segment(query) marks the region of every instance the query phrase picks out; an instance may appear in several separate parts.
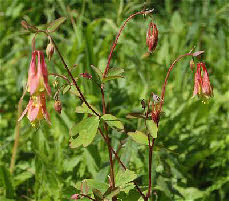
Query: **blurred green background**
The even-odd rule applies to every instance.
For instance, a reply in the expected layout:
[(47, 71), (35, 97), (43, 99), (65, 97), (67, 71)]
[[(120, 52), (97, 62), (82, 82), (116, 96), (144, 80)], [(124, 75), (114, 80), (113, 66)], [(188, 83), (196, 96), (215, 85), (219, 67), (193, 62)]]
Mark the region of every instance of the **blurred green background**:
[[(229, 200), (229, 100), (228, 47), (229, 43), (228, 32), (229, 4), (227, 0), (156, 0), (146, 2), (146, 7), (154, 8), (153, 20), (157, 25), (159, 32), (159, 41), (155, 52), (148, 57), (143, 57), (147, 50), (145, 43), (145, 36), (148, 24), (151, 18), (139, 16), (130, 21), (121, 36), (110, 66), (125, 68), (125, 78), (109, 82), (105, 88), (106, 97), (109, 112), (119, 117), (124, 124), (127, 131), (144, 128), (144, 122), (137, 120), (131, 120), (124, 118), (128, 113), (141, 110), (140, 100), (147, 97), (152, 91), (159, 94), (169, 65), (179, 55), (189, 52), (192, 47), (196, 45), (196, 50), (204, 50), (205, 54), (202, 59), (206, 64), (214, 90), (214, 98), (207, 104), (203, 104), (197, 98), (191, 99), (193, 86), (193, 75), (189, 68), (189, 58), (184, 59), (176, 65), (172, 73), (166, 90), (165, 99), (164, 115), (160, 121), (159, 134), (153, 155), (153, 187), (155, 200), (163, 201), (172, 200), (204, 200), (208, 201)], [(18, 101), (22, 94), (27, 78), (27, 73), (31, 57), (31, 42), (33, 35), (25, 32), (19, 23), (23, 19), (37, 26), (51, 21), (62, 16), (69, 18), (53, 36), (57, 43), (68, 65), (78, 64), (77, 68), (73, 70), (74, 76), (86, 71), (91, 73), (91, 64), (104, 69), (111, 46), (116, 34), (124, 19), (134, 12), (142, 10), (145, 2), (140, 0), (126, 1), (52, 0), (0, 0), (0, 118), (0, 201), (13, 200), (68, 200), (72, 194), (77, 192), (74, 186), (78, 182), (86, 178), (92, 178), (101, 181), (106, 181), (109, 168), (107, 147), (99, 134), (88, 148), (69, 149), (69, 129), (84, 116), (74, 113), (75, 109), (80, 103), (76, 96), (69, 93), (60, 96), (63, 106), (62, 115), (57, 114), (53, 108), (54, 101), (50, 99), (48, 103), (48, 109), (51, 115), (52, 126), (48, 127), (44, 121), (37, 130), (32, 128), (27, 118), (22, 119), (19, 143), (14, 174), (10, 175), (9, 170), (17, 118)], [(121, 140), (126, 142), (118, 153), (128, 168), (138, 174), (137, 183), (143, 187), (148, 185), (148, 159), (147, 147), (138, 145), (124, 134), (113, 130), (112, 135), (112, 144), (116, 150)], [(82, 78), (78, 81), (80, 86), (90, 103), (101, 109), (101, 100), (100, 93), (93, 83)], [(50, 72), (67, 75), (58, 57), (55, 53), (52, 62), (46, 61)], [(45, 50), (48, 40), (42, 35), (38, 35), (36, 45), (37, 49)], [(128, 195), (120, 195), (123, 200), (133, 201), (138, 200), (139, 196), (135, 190), (131, 190)], [(27, 93), (23, 103), (24, 109), (29, 98)], [(55, 80), (50, 76), (50, 85)], [(115, 163), (116, 172), (120, 166)]]

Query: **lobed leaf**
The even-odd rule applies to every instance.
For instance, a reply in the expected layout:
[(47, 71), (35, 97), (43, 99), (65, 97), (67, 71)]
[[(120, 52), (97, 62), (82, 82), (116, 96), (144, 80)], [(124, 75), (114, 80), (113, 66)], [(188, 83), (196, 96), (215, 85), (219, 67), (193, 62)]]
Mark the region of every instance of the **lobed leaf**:
[(114, 128), (121, 129), (121, 130), (125, 128), (124, 127), (120, 120), (116, 117), (110, 114), (105, 114), (101, 117), (105, 122), (106, 120), (106, 122), (110, 127)]
[(140, 131), (137, 131), (133, 132), (128, 132), (127, 134), (136, 142), (140, 144), (147, 145), (148, 145), (148, 136), (142, 132)]
[[(71, 148), (75, 148), (80, 146), (82, 145), (85, 147), (92, 143), (93, 140), (97, 132), (97, 131), (99, 124), (99, 117), (91, 116), (93, 117), (89, 117), (83, 120), (74, 126), (73, 127), (70, 131), (70, 135), (72, 136), (70, 139), (70, 144)], [(78, 133), (79, 135), (78, 137), (74, 139), (73, 136), (77, 135)]]

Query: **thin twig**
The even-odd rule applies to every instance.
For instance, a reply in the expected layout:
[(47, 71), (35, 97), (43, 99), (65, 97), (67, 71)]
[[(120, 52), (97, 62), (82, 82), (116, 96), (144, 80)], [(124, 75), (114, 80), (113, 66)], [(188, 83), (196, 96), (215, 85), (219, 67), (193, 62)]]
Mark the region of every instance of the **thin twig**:
[(111, 48), (110, 53), (108, 59), (107, 65), (103, 75), (103, 77), (107, 77), (106, 76), (109, 70), (110, 60), (111, 62), (112, 55), (117, 44), (119, 38), (121, 34), (121, 33), (125, 27), (129, 20), (138, 15), (143, 15), (141, 14), (147, 15), (153, 12), (154, 9), (146, 11), (145, 10), (138, 12), (135, 13), (129, 16), (125, 21), (121, 27), (117, 35), (112, 47)]
[(95, 115), (100, 117), (101, 115), (94, 110), (89, 104), (85, 98), (78, 85), (71, 72), (67, 65), (56, 44), (51, 36), (50, 37), (58, 54), (61, 60), (64, 65), (64, 66), (72, 80), (74, 85), (79, 93), (82, 100), (87, 106)]
[(175, 60), (174, 61), (170, 66), (167, 73), (164, 83), (163, 88), (162, 86), (161, 98), (162, 102), (161, 100), (160, 105), (159, 111), (161, 111), (164, 101), (164, 99), (165, 91), (168, 80), (170, 73), (174, 67), (176, 63), (184, 57), (189, 56), (193, 56), (193, 53), (189, 53), (191, 52), (187, 53), (183, 55), (181, 55)]

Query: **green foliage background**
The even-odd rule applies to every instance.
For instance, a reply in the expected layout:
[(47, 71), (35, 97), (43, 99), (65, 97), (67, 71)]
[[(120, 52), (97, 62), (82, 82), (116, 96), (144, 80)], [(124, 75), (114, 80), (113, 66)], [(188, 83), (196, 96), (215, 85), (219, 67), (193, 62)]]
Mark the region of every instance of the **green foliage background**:
[[(143, 122), (136, 120), (128, 120), (124, 118), (130, 112), (141, 110), (140, 100), (147, 97), (152, 91), (159, 94), (169, 65), (178, 55), (189, 52), (192, 47), (196, 45), (196, 50), (206, 50), (204, 57), (214, 89), (214, 97), (207, 105), (196, 99), (191, 99), (193, 84), (193, 75), (189, 68), (189, 58), (182, 60), (175, 68), (171, 75), (166, 92), (165, 99), (164, 115), (160, 123), (159, 132), (153, 157), (153, 189), (156, 193), (154, 200), (204, 200), (209, 201), (229, 199), (229, 131), (228, 52), (229, 39), (228, 32), (229, 3), (225, 0), (190, 0), (176, 1), (168, 0), (162, 1), (156, 0), (151, 2), (147, 0), (147, 7), (156, 8), (153, 18), (159, 29), (159, 43), (155, 53), (147, 57), (142, 56), (148, 51), (145, 42), (145, 34), (150, 18), (137, 17), (128, 24), (120, 39), (110, 66), (125, 68), (125, 78), (110, 82), (105, 89), (106, 99), (109, 104), (109, 112), (119, 117), (124, 124), (127, 131), (133, 131), (144, 127)], [(109, 171), (108, 154), (107, 148), (101, 137), (97, 135), (93, 143), (86, 148), (69, 149), (69, 129), (84, 116), (74, 113), (80, 102), (74, 95), (67, 93), (60, 97), (63, 104), (62, 114), (58, 115), (53, 108), (54, 100), (49, 100), (48, 106), (51, 116), (52, 126), (49, 127), (43, 122), (38, 129), (32, 128), (28, 120), (24, 118), (21, 125), (19, 146), (14, 174), (10, 175), (9, 168), (14, 138), (18, 103), (27, 79), (27, 72), (31, 56), (31, 41), (34, 34), (26, 34), (20, 24), (21, 19), (25, 19), (30, 23), (36, 25), (44, 24), (64, 15), (69, 18), (57, 32), (53, 34), (69, 66), (78, 64), (77, 68), (73, 71), (75, 76), (86, 71), (91, 73), (90, 63), (104, 69), (112, 42), (123, 21), (131, 14), (142, 9), (144, 5), (142, 1), (137, 0), (131, 1), (49, 0), (36, 1), (24, 0), (0, 0), (0, 107), (0, 200), (69, 200), (72, 194), (76, 193), (75, 184), (86, 178), (91, 178), (101, 182), (107, 181), (107, 175)], [(137, 144), (124, 134), (112, 130), (112, 145), (117, 149), (120, 141), (125, 141), (124, 146), (119, 153), (126, 166), (138, 175), (137, 182), (144, 188), (148, 183), (148, 159), (147, 147)], [(92, 82), (80, 79), (79, 84), (90, 103), (101, 109), (101, 101), (100, 92)], [(66, 74), (59, 58), (55, 53), (52, 61), (47, 63), (50, 72)], [(134, 189), (127, 194), (121, 193), (120, 198), (130, 201), (138, 200), (139, 196)], [(45, 51), (47, 39), (43, 36), (38, 36), (36, 47)], [(29, 98), (27, 94), (24, 100), (23, 109)], [(120, 166), (116, 163), (115, 167), (117, 172)], [(55, 80), (50, 77), (50, 84)]]

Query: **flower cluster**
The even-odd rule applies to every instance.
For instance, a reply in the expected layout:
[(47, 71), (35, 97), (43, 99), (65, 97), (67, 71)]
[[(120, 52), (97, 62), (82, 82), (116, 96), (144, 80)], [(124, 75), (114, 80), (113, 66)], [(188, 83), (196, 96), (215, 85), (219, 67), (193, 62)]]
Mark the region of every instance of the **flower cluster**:
[(213, 91), (212, 87), (210, 83), (209, 77), (205, 64), (201, 62), (197, 64), (197, 69), (195, 75), (194, 84), (193, 97), (197, 95), (198, 96), (202, 98), (204, 102), (208, 99), (213, 96)]
[[(46, 108), (46, 95), (52, 96), (51, 95), (51, 89), (49, 85), (48, 84), (48, 74), (47, 67), (45, 62), (44, 55), (42, 51), (36, 51), (32, 52), (32, 57), (29, 70), (28, 75), (27, 89), (30, 94), (30, 99), (28, 104), (26, 108), (19, 119), (19, 121), (23, 118), (26, 113), (28, 115), (27, 116), (32, 125), (35, 125), (37, 121), (38, 121), (44, 118), (49, 124), (51, 124), (49, 115)], [(38, 61), (38, 64), (36, 64), (36, 57)]]

